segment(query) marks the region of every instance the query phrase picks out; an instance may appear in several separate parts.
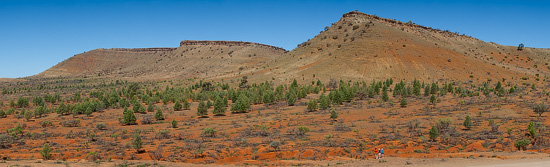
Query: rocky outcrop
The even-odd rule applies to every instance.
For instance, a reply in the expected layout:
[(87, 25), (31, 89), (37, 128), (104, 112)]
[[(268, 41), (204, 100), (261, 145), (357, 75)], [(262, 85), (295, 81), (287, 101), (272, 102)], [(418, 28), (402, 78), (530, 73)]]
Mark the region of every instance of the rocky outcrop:
[(235, 46), (250, 46), (252, 45), (264, 47), (276, 50), (287, 52), (288, 51), (282, 48), (269, 45), (251, 42), (233, 41), (203, 41), (189, 40), (185, 40), (180, 42), (180, 46), (197, 45), (216, 45)]
[(423, 29), (431, 32), (444, 34), (444, 35), (452, 37), (457, 36), (469, 38), (474, 39), (473, 37), (462, 34), (463, 35), (453, 32), (448, 31), (450, 30), (445, 30), (435, 29), (431, 27), (428, 27), (420, 25), (410, 22), (405, 23), (405, 22), (398, 21), (394, 19), (389, 19), (380, 17), (375, 15), (371, 15), (356, 11), (354, 11), (343, 14), (343, 18), (364, 17), (368, 18), (369, 19), (376, 20), (387, 23), (390, 25), (395, 26), (401, 26), (413, 28)]
[(122, 51), (139, 52), (148, 52), (165, 51), (172, 51), (178, 49), (176, 48), (114, 48), (110, 50), (118, 51)]

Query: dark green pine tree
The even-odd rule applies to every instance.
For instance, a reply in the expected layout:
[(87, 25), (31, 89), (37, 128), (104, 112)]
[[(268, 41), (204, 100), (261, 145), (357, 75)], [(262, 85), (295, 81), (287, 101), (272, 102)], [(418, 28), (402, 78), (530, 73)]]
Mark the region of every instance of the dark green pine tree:
[(316, 111), (318, 107), (317, 102), (315, 99), (311, 99), (308, 103), (307, 110), (310, 112)]
[(183, 108), (182, 104), (178, 101), (174, 104), (173, 109), (174, 107), (174, 111), (181, 111)]
[(225, 106), (223, 99), (222, 101), (222, 98), (218, 97), (217, 96), (214, 102), (214, 107), (213, 114), (218, 115), (216, 116), (225, 115), (226, 108), (226, 104)]
[(199, 104), (198, 108), (197, 109), (197, 115), (200, 117), (206, 117), (208, 113), (208, 107), (204, 101), (201, 101)]
[(320, 109), (323, 110), (328, 109), (330, 106), (330, 101), (328, 97), (323, 94), (321, 94), (320, 99)]
[(123, 119), (122, 123), (126, 125), (131, 125), (136, 124), (137, 119), (136, 116), (135, 116), (133, 111), (128, 109), (129, 108), (124, 108), (123, 115)]
[(238, 98), (236, 102), (232, 105), (231, 110), (232, 112), (237, 113), (243, 113), (248, 111), (249, 109), (250, 111), (250, 102), (247, 96), (243, 93), (238, 97)]
[(190, 103), (185, 99), (184, 98), (183, 106), (183, 110), (190, 110)]
[(154, 116), (156, 120), (164, 120), (165, 119), (163, 114), (160, 108), (157, 108), (157, 111), (156, 111)]
[(382, 94), (382, 99), (385, 103), (386, 102), (390, 99), (389, 98), (387, 91), (383, 91)]
[(334, 108), (331, 108), (331, 112), (330, 117), (331, 119), (336, 120), (338, 117), (338, 115)]

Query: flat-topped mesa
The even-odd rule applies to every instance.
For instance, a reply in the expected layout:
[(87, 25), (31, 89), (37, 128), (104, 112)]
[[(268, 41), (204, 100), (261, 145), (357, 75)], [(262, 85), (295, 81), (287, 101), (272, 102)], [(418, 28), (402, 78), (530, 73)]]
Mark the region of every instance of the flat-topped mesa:
[(176, 48), (113, 48), (110, 50), (119, 51), (123, 51), (140, 52), (148, 52), (165, 51), (172, 51), (178, 49)]
[(420, 25), (410, 22), (405, 23), (394, 19), (389, 19), (380, 17), (375, 15), (371, 15), (356, 11), (352, 11), (342, 15), (343, 19), (344, 18), (365, 17), (369, 19), (376, 20), (387, 23), (394, 26), (404, 26), (414, 28), (418, 28), (433, 32), (435, 32), (445, 34), (451, 36), (458, 36), (470, 38), (474, 38), (472, 37), (467, 35), (461, 34), (463, 35), (453, 32), (448, 31), (450, 30), (445, 30), (435, 29), (431, 27), (428, 27)]
[(251, 42), (233, 41), (205, 41), (189, 40), (185, 40), (180, 42), (180, 46), (193, 45), (217, 45), (236, 46), (246, 46), (253, 45), (265, 47), (286, 52), (288, 52), (288, 51), (282, 48), (269, 45)]

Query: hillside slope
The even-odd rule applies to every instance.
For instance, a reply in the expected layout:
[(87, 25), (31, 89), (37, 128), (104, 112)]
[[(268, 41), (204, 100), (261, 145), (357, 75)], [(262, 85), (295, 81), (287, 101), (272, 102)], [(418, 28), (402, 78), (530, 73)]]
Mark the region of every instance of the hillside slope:
[(341, 19), (310, 40), (306, 41), (290, 52), (273, 46), (247, 42), (215, 41), (182, 41), (179, 48), (106, 49), (98, 49), (76, 55), (34, 77), (71, 77), (92, 76), (147, 80), (181, 78), (197, 78), (217, 80), (239, 78), (246, 75), (250, 80), (285, 82), (294, 78), (308, 81), (320, 79), (325, 81), (331, 78), (366, 80), (392, 78), (396, 79), (449, 80), (472, 80), (483, 81), (487, 79), (502, 79), (537, 78), (549, 76), (550, 70), (548, 63), (550, 55), (550, 49), (528, 48), (519, 51), (516, 46), (506, 46), (484, 41), (468, 36), (423, 26), (412, 23), (407, 23), (354, 11), (342, 15)]
[(179, 47), (175, 48), (154, 48), (122, 49), (118, 48), (110, 49), (98, 49), (76, 55), (33, 77), (71, 77), (92, 76), (142, 79), (146, 80), (155, 79), (182, 78), (207, 78), (230, 73), (235, 73), (279, 56), (286, 52), (284, 49), (262, 44), (247, 42), (225, 41), (182, 41)]
[[(510, 78), (539, 75), (544, 76), (549, 74), (548, 58), (550, 54), (550, 49), (525, 48), (519, 52), (515, 46), (504, 46), (479, 40), (468, 36), (430, 28), (410, 23), (406, 23), (357, 12), (350, 12), (343, 15), (341, 19), (310, 40), (301, 44), (294, 50), (268, 63), (269, 69), (266, 77), (274, 75), (281, 79), (292, 78), (298, 78), (306, 80), (315, 79), (328, 80), (329, 78), (358, 79), (366, 80), (387, 78), (392, 77), (396, 79), (411, 79), (436, 80), (443, 79), (456, 80), (471, 79), (476, 80)], [(315, 73), (316, 78), (312, 78)]]

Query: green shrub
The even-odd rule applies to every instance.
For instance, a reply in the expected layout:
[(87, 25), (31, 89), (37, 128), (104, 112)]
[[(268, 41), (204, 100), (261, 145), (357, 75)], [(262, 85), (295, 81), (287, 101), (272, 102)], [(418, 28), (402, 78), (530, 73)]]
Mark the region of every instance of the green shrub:
[(439, 135), (438, 129), (434, 126), (432, 126), (431, 130), (429, 132), (429, 136), (432, 141), (435, 141), (436, 139)]
[(64, 127), (76, 127), (80, 126), (80, 119), (76, 119), (74, 120), (70, 120), (62, 121), (60, 124)]
[(51, 148), (48, 143), (45, 143), (43, 146), (42, 150), (40, 151), (42, 152), (40, 152), (43, 157), (43, 158), (47, 160), (50, 159), (52, 155), (51, 154), (52, 149)]
[(53, 123), (49, 121), (43, 121), (39, 124), (43, 127), (46, 127), (54, 125), (53, 124)]
[(526, 139), (519, 139), (521, 140), (517, 140), (514, 145), (516, 147), (521, 151), (523, 149), (525, 151), (527, 146), (531, 143), (531, 141)]
[(473, 125), (471, 117), (469, 115), (465, 117), (465, 121), (463, 123), (464, 127), (469, 130)]
[(5, 110), (0, 110), (0, 118), (2, 118), (6, 117), (6, 112), (3, 111)]
[(107, 129), (107, 125), (104, 123), (97, 123), (96, 126), (97, 129), (100, 130), (106, 130)]
[(142, 145), (143, 145), (141, 136), (137, 133), (133, 135), (132, 145), (135, 150), (136, 148), (136, 152), (140, 153), (139, 152), (139, 151), (142, 147)]
[(171, 127), (173, 128), (177, 128), (178, 126), (178, 124), (176, 120), (174, 118), (171, 122)]
[(32, 111), (28, 110), (22, 110), (25, 120), (29, 121), (34, 115), (34, 113)]
[(300, 126), (297, 128), (297, 130), (296, 134), (300, 136), (302, 136), (306, 134), (306, 133), (310, 131), (310, 129), (308, 127)]
[(20, 123), (16, 123), (18, 124), (13, 128), (7, 130), (7, 132), (8, 132), (10, 136), (15, 137), (19, 135), (22, 135), (23, 133), (23, 128)]
[(269, 147), (273, 148), (276, 152), (277, 151), (281, 144), (279, 141), (272, 141), (269, 145)]
[(307, 106), (307, 110), (310, 112), (316, 111), (318, 107), (317, 102), (315, 99), (313, 99), (309, 101)]
[(206, 137), (215, 137), (217, 131), (215, 129), (211, 128), (205, 128), (201, 134)]

